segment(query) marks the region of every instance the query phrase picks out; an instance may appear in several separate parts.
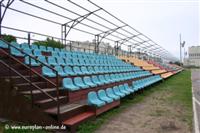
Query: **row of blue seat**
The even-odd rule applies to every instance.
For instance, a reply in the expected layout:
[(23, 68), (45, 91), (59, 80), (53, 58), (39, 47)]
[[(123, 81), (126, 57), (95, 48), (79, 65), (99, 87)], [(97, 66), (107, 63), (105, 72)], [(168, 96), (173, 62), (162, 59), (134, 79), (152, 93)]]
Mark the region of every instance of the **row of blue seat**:
[[(25, 51), (32, 51), (33, 53), (33, 50), (46, 52), (52, 52), (53, 55), (56, 56), (68, 57), (68, 56), (72, 58), (78, 58), (78, 57), (82, 58), (86, 57), (84, 58), (91, 58), (108, 59), (112, 59), (117, 58), (111, 55), (101, 55), (93, 53), (87, 53), (78, 51), (74, 52), (68, 51), (64, 49), (62, 49), (50, 47), (36, 45), (34, 44), (30, 45), (26, 43), (19, 44), (15, 42), (11, 42), (12, 45), (16, 47)], [(17, 54), (21, 52), (13, 48), (13, 52), (14, 54), (17, 53)], [(4, 43), (3, 45), (5, 45), (7, 49), (7, 45), (7, 44)], [(0, 46), (1, 48), (1, 44)]]
[(153, 76), (139, 80), (135, 81), (134, 84), (134, 89), (137, 90), (144, 88), (148, 86), (161, 80), (163, 79), (158, 75), (155, 76)]
[[(132, 67), (132, 66), (127, 64), (123, 62), (124, 63), (121, 63), (117, 61), (112, 61), (100, 60), (96, 59), (98, 60), (83, 60), (83, 59), (81, 60), (76, 58), (70, 59), (68, 59), (60, 57), (56, 57), (48, 56), (50, 57), (42, 56), (38, 56), (37, 59), (42, 62), (47, 64), (55, 66), (59, 65), (66, 66), (66, 65), (73, 66), (127, 66)], [(31, 58), (31, 65), (34, 66), (40, 66), (40, 63), (35, 60), (36, 59)], [(29, 65), (29, 58), (27, 55), (25, 58), (25, 64)], [(137, 69), (139, 69), (138, 67)]]
[(74, 91), (82, 89), (90, 88), (91, 87), (95, 87), (101, 85), (108, 84), (116, 82), (128, 80), (133, 79), (137, 77), (142, 77), (147, 75), (151, 75), (150, 73), (146, 72), (141, 73), (139, 72), (127, 73), (112, 74), (100, 75), (94, 76), (94, 75), (90, 77), (91, 76), (86, 76), (82, 78), (80, 77), (76, 77), (72, 79), (73, 78), (64, 78), (62, 83), (63, 89), (68, 89), (66, 90)]
[(112, 88), (108, 88), (105, 90), (99, 90), (98, 92), (92, 91), (88, 93), (88, 97), (87, 99), (88, 105), (99, 107), (101, 107), (107, 104), (111, 103), (116, 100), (119, 100), (121, 98), (125, 97), (125, 96), (135, 92), (139, 90), (161, 80), (163, 79), (159, 76), (152, 76), (141, 80), (137, 80), (136, 82), (133, 81), (131, 86), (130, 86), (126, 83), (122, 85), (116, 86), (115, 86)]
[[(127, 72), (131, 72), (135, 71), (135, 69), (124, 67), (90, 67), (92, 66), (88, 67), (82, 66), (80, 67), (76, 66), (70, 67), (72, 66), (63, 66), (65, 67), (60, 66), (56, 66), (54, 67), (56, 71), (57, 71), (59, 76), (64, 77), (69, 76), (86, 75), (99, 74), (108, 73), (112, 73)], [(51, 77), (56, 77), (56, 72), (49, 68), (45, 66), (43, 66), (42, 69), (42, 73), (44, 76)], [(149, 74), (149, 72), (139, 71), (138, 71), (134, 73), (136, 76), (139, 75), (144, 74), (142, 75), (146, 74)], [(137, 68), (136, 70), (138, 70)]]
[(134, 93), (134, 90), (129, 87), (130, 86), (126, 83), (118, 86), (114, 86), (113, 88), (108, 88), (105, 90), (100, 90), (97, 92), (92, 91), (88, 93), (88, 97), (87, 99), (88, 105), (99, 107), (101, 107), (107, 104), (111, 103), (116, 100), (120, 100), (119, 99), (124, 97), (129, 94)]

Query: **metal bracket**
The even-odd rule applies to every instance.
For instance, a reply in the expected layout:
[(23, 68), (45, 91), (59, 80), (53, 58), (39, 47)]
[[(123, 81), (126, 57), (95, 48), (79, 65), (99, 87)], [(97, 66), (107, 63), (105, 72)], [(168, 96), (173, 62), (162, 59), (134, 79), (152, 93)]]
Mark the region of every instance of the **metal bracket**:
[[(62, 37), (64, 37), (66, 41), (66, 38), (71, 30), (73, 28), (78, 24), (82, 22), (84, 20), (89, 16), (94, 13), (102, 9), (100, 8), (94, 11), (90, 12), (89, 13), (79, 17), (68, 22), (64, 24), (62, 24), (62, 29), (61, 27), (62, 31)], [(67, 26), (69, 28), (67, 31)], [(71, 25), (69, 24), (72, 23)]]
[(14, 1), (15, 0), (8, 0), (6, 4), (7, 5), (4, 5), (5, 8), (2, 15), (2, 7), (4, 0), (1, 0), (0, 3), (0, 36), (2, 33), (2, 22), (8, 8)]

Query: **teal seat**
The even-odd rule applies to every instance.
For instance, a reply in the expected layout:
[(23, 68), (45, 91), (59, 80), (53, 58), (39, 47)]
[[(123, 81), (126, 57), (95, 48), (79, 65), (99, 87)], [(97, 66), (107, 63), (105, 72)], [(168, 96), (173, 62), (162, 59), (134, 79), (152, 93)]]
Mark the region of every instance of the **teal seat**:
[(20, 44), (22, 49), (30, 49), (30, 45), (27, 43), (24, 43)]
[(74, 71), (76, 75), (84, 75), (84, 74), (80, 69), (80, 67), (76, 66), (75, 66), (73, 67), (73, 71)]
[(56, 58), (58, 65), (65, 66), (66, 64), (63, 58), (62, 57), (58, 57)]
[(66, 53), (64, 52), (59, 52), (58, 55), (63, 58), (67, 57), (66, 56)]
[[(42, 63), (47, 64), (47, 62), (45, 56), (38, 56), (38, 58), (37, 59), (42, 62)], [(39, 63), (40, 63), (40, 62), (39, 61)]]
[(49, 77), (52, 77), (50, 78), (55, 77), (56, 77), (56, 75), (53, 71), (53, 70), (45, 66), (43, 66), (42, 69), (42, 75)]
[(72, 76), (76, 75), (76, 74), (70, 66), (65, 66), (64, 69), (65, 73), (67, 73), (67, 74)]
[(93, 68), (94, 67), (89, 66), (88, 68), (88, 72), (91, 74), (95, 74), (95, 72)]
[(46, 52), (47, 51), (46, 46), (39, 46), (39, 49), (42, 51)]
[(86, 75), (83, 79), (83, 80), (85, 84), (90, 86), (91, 87), (96, 87), (97, 85), (91, 81), (91, 78), (87, 76)]
[[(33, 49), (33, 52), (34, 56), (42, 56), (42, 55), (41, 51), (37, 49)], [(35, 44), (34, 46), (36, 46)]]
[(104, 75), (98, 75), (99, 81), (105, 84), (109, 83), (109, 81), (106, 81), (104, 77)]
[(89, 88), (89, 85), (86, 85), (83, 81), (81, 77), (75, 77), (74, 80), (74, 84), (77, 86), (81, 87), (83, 89)]
[(54, 48), (54, 51), (57, 52), (61, 52), (59, 48)]
[(56, 71), (57, 71), (59, 76), (64, 77), (68, 76), (68, 74), (64, 72), (63, 68), (60, 66), (56, 66), (54, 67)]
[(39, 49), (38, 46), (39, 45), (32, 44), (31, 47), (32, 51), (33, 50)]
[(58, 52), (53, 51), (52, 53), (51, 51), (51, 56), (55, 57), (59, 57)]
[(98, 98), (96, 92), (92, 92), (94, 91), (88, 93), (88, 98), (87, 99), (88, 105), (92, 105), (97, 107), (101, 107), (107, 104), (106, 103), (106, 102), (103, 101)]
[(53, 47), (47, 47), (47, 51), (49, 52), (53, 52), (53, 50), (54, 52)]
[(120, 96), (115, 95), (112, 89), (111, 88), (107, 88), (106, 90), (107, 96), (115, 100), (119, 100), (120, 98)]
[(103, 77), (105, 77), (105, 81), (106, 79), (109, 83), (113, 83), (115, 81), (113, 80), (112, 80), (109, 74), (107, 74)]
[(75, 85), (74, 84), (71, 78), (64, 78), (62, 82), (63, 89), (66, 89), (71, 91), (75, 91), (80, 89), (81, 88)]
[(22, 57), (25, 55), (23, 54), (22, 53), (22, 52), (17, 49), (13, 47), (10, 47), (11, 51), (11, 54), (15, 56)]
[(125, 97), (125, 94), (121, 92), (120, 91), (118, 87), (119, 86), (114, 86), (113, 89), (114, 94), (121, 97), (121, 98)]
[(81, 69), (82, 73), (85, 74), (90, 74), (86, 67), (84, 66), (82, 66)]
[[(32, 66), (40, 66), (40, 63), (36, 62), (36, 60), (32, 58), (30, 60), (28, 55), (27, 57), (26, 55), (25, 60), (25, 64), (28, 65), (30, 64)], [(28, 62), (31, 61), (30, 63)]]
[(79, 59), (73, 58), (72, 57), (72, 62), (74, 66), (81, 66), (78, 60)]
[(132, 90), (126, 82), (123, 86), (124, 86), (125, 90), (130, 92), (133, 93), (134, 92), (133, 88)]
[(58, 64), (56, 61), (55, 57), (51, 56), (52, 57), (48, 57), (47, 60), (49, 65), (57, 66)]
[(33, 55), (32, 50), (33, 49), (26, 48), (22, 50), (24, 51), (23, 52), (29, 55)]
[(98, 78), (97, 76), (92, 76), (91, 81), (92, 79), (92, 82), (98, 85), (103, 85), (104, 83), (105, 82), (101, 82)]
[(100, 100), (105, 101), (107, 103), (112, 103), (113, 101), (113, 99), (107, 96), (104, 90), (99, 90), (98, 92), (98, 96)]
[(119, 85), (118, 87), (121, 92), (127, 95), (131, 94), (130, 93), (129, 91), (126, 91), (123, 85)]
[(0, 48), (8, 48), (8, 43), (7, 45), (4, 41), (0, 40)]
[(72, 63), (72, 59), (67, 59), (69, 58), (65, 59), (66, 64), (70, 66), (74, 66), (73, 61)]

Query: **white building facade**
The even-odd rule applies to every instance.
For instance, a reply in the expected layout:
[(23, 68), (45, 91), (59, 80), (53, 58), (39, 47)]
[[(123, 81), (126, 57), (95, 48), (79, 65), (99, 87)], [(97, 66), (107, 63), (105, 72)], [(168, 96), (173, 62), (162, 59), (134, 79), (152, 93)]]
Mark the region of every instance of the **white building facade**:
[(184, 65), (187, 66), (191, 66), (200, 67), (200, 46), (191, 46), (193, 47), (189, 47), (188, 50), (188, 59), (185, 59), (184, 61)]

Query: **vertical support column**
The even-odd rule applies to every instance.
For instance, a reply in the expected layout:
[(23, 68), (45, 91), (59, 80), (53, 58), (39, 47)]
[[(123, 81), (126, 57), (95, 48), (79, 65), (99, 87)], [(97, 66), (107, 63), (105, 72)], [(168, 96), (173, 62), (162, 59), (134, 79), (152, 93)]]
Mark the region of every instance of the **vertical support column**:
[(181, 39), (181, 33), (180, 35), (180, 63), (182, 63), (182, 47), (181, 44), (182, 46)]
[(2, 6), (1, 8), (2, 0), (0, 3), (0, 38), (2, 35), (2, 19), (3, 21), (2, 14)]
[(30, 45), (31, 38), (31, 34), (29, 32), (28, 34), (28, 44)]
[(99, 39), (99, 35), (95, 35), (95, 53), (99, 53), (99, 42), (100, 44)]

